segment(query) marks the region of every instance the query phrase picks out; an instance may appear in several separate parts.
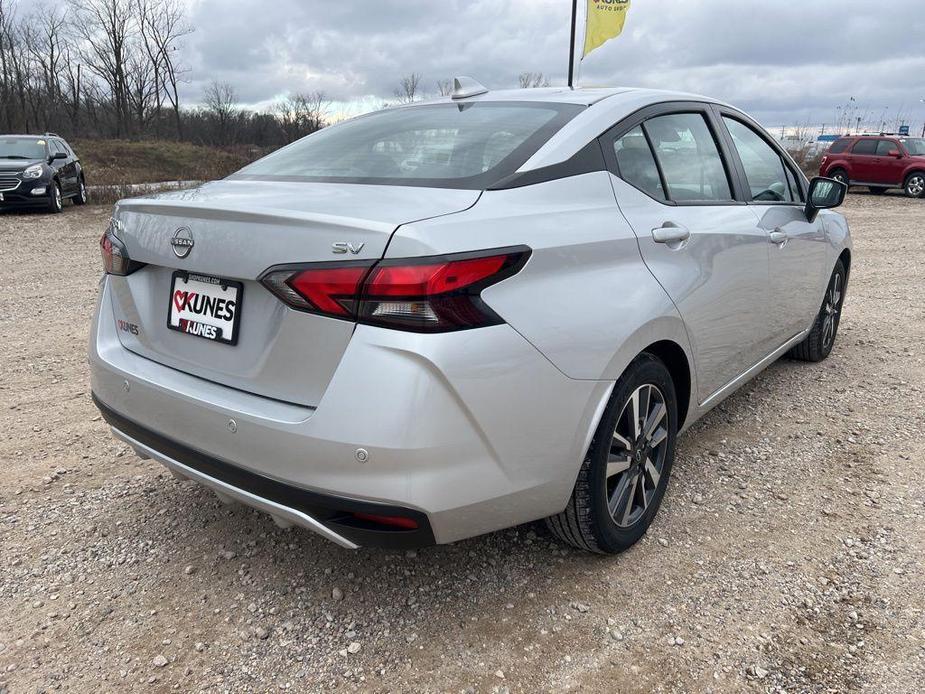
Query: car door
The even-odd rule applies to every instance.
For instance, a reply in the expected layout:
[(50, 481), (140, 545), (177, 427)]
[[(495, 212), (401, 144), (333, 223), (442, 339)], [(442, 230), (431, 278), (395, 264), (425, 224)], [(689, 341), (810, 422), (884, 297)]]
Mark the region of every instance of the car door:
[(901, 186), (903, 182), (904, 163), (902, 157), (902, 149), (897, 141), (888, 139), (877, 140), (876, 156), (874, 162), (873, 177), (870, 181), (876, 183), (880, 183), (893, 186)]
[(852, 169), (850, 178), (853, 182), (864, 183), (871, 182), (876, 175), (877, 161), (877, 140), (873, 138), (865, 138), (857, 141), (851, 151), (851, 161)]
[(68, 158), (54, 161), (57, 166), (62, 187), (62, 192), (66, 195), (76, 192), (76, 165), (71, 154), (61, 140), (53, 138), (52, 142), (55, 151), (63, 154)]
[(749, 207), (757, 218), (758, 228), (768, 234), (770, 255), (769, 261), (770, 289), (768, 300), (768, 319), (774, 342), (782, 345), (809, 327), (818, 311), (828, 274), (826, 267), (828, 245), (822, 215), (809, 223), (805, 211), (806, 181), (789, 158), (759, 126), (738, 111), (718, 107), (717, 111), (723, 126), (724, 135), (729, 137), (734, 164), (743, 182)]
[(761, 359), (770, 350), (767, 331), (768, 257), (768, 233), (757, 226), (751, 209), (736, 197), (735, 188), (707, 105), (693, 102), (657, 105), (639, 112), (606, 134), (602, 141), (619, 209), (635, 231), (644, 262), (677, 306), (687, 329), (695, 361), (698, 403), (703, 403)]

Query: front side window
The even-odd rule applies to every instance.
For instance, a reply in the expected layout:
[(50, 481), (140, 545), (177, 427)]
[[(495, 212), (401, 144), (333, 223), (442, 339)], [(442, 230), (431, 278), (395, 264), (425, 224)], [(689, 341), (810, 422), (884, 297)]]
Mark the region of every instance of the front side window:
[(230, 178), (235, 179), (313, 181), (484, 189), (513, 173), (557, 131), (585, 107), (566, 104), (522, 102), (481, 102), (472, 104), (441, 104), (384, 110), (325, 128), (246, 167)]
[(614, 142), (614, 150), (621, 178), (652, 197), (662, 201), (667, 200), (655, 159), (641, 126), (637, 126)]
[(861, 155), (875, 155), (877, 148), (877, 140), (873, 139), (865, 139), (863, 140), (859, 140), (852, 149), (852, 154)]
[(664, 177), (669, 199), (678, 202), (724, 202), (733, 200), (726, 170), (716, 143), (703, 115), (696, 113), (682, 113), (655, 117), (645, 122), (643, 126), (652, 146)]
[(753, 129), (737, 120), (724, 116), (723, 120), (731, 136), (745, 172), (751, 200), (769, 202), (795, 202), (792, 184), (788, 179), (787, 169), (780, 154), (775, 150), (757, 133)]

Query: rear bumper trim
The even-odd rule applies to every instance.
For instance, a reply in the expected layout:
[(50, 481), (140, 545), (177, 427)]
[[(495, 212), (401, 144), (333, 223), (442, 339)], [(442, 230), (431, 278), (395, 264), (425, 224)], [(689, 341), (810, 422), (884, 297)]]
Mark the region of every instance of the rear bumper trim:
[[(400, 549), (422, 547), (436, 544), (427, 515), (417, 510), (377, 503), (339, 497), (303, 489), (234, 465), (210, 456), (161, 435), (119, 414), (106, 405), (93, 393), (93, 401), (117, 437), (171, 469), (249, 505), (313, 531), (345, 548), (355, 549), (361, 545)], [(414, 520), (418, 526), (415, 530), (385, 530), (353, 517), (353, 512), (377, 516), (400, 516)]]

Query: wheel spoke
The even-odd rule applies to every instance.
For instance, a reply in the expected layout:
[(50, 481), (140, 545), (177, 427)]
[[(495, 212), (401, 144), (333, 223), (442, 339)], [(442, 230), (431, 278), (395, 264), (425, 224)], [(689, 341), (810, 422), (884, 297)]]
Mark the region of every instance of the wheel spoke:
[[(632, 450), (632, 443), (625, 437), (617, 431), (615, 429), (613, 436), (613, 442), (619, 446), (620, 450), (624, 450), (628, 451)], [(613, 444), (610, 449), (613, 450)]]
[(615, 455), (611, 454), (608, 460), (606, 472), (606, 477), (608, 480), (615, 475), (622, 473), (629, 469), (632, 463), (632, 457), (629, 455)]
[(645, 438), (647, 441), (651, 439), (656, 429), (665, 417), (667, 413), (667, 409), (664, 403), (660, 402), (653, 408), (645, 424), (644, 433)]
[(645, 471), (654, 488), (657, 488), (660, 480), (660, 473), (651, 460), (647, 458), (645, 462)]
[(635, 494), (638, 498), (638, 503), (644, 512), (648, 505), (649, 495), (646, 494), (645, 482), (642, 472), (637, 477), (637, 483), (635, 491)]
[(635, 476), (626, 473), (618, 482), (608, 500), (608, 509), (611, 516), (617, 524), (622, 524), (626, 511), (627, 506), (632, 507), (632, 493), (635, 488)]
[(637, 474), (632, 476), (631, 480), (628, 484), (628, 490), (626, 503), (623, 509), (623, 515), (621, 521), (623, 526), (629, 525), (630, 520), (634, 506), (636, 494), (639, 484), (640, 476)]
[(629, 408), (629, 414), (632, 420), (633, 434), (634, 439), (637, 439), (641, 433), (640, 397), (640, 389), (636, 389), (630, 397)]
[(653, 434), (651, 438), (648, 443), (651, 449), (657, 448), (666, 438), (668, 433), (666, 427), (659, 427)]

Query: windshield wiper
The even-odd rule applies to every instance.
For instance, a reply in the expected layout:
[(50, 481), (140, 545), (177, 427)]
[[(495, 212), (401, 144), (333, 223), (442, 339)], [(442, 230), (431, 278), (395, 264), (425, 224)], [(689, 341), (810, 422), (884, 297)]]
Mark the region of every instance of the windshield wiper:
[(0, 158), (13, 159), (17, 159), (26, 160), (30, 159), (30, 157), (19, 155), (0, 155)]

